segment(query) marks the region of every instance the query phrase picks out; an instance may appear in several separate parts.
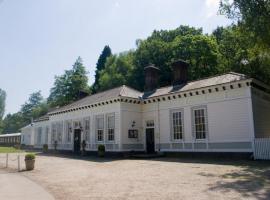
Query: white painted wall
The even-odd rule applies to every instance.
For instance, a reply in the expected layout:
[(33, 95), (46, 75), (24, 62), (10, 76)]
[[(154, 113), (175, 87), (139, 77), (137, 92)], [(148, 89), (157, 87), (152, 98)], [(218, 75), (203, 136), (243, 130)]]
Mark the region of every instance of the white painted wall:
[[(97, 150), (97, 146), (100, 144), (105, 144), (107, 151), (109, 147), (111, 152), (112, 151), (118, 151), (120, 150), (119, 145), (120, 147), (120, 103), (118, 102), (116, 103), (111, 104), (90, 108), (76, 111), (57, 115), (51, 116), (50, 117), (50, 124), (60, 122), (64, 122), (68, 120), (72, 120), (72, 122), (78, 121), (82, 122), (84, 118), (86, 118), (90, 117), (90, 141), (87, 141), (87, 144), (86, 149), (89, 150)], [(109, 113), (114, 113), (115, 117), (115, 141), (113, 142), (109, 142), (104, 140), (103, 142), (97, 142), (96, 139), (96, 116), (99, 115), (104, 115), (104, 119), (106, 118), (106, 114), (111, 114)], [(67, 132), (65, 128), (64, 126), (64, 135), (62, 135), (63, 141), (59, 144), (60, 149), (73, 150), (73, 144), (74, 132), (72, 133), (71, 138), (71, 143), (67, 143), (64, 139)], [(105, 136), (107, 136), (106, 121), (105, 119)], [(82, 131), (82, 141), (84, 137), (83, 132)], [(50, 142), (51, 140), (51, 135), (50, 133), (49, 140)], [(49, 147), (53, 149), (53, 146)], [(63, 146), (61, 149), (61, 145)]]
[(254, 119), (255, 137), (258, 138), (270, 138), (270, 95), (258, 90), (259, 89), (252, 88), (252, 102)]
[[(142, 106), (139, 104), (133, 104), (129, 103), (121, 102), (121, 150), (124, 151), (128, 151), (132, 150), (136, 151), (140, 151), (144, 150), (144, 140), (142, 122), (142, 111), (141, 113)], [(128, 131), (131, 129), (137, 129), (139, 134), (137, 139), (128, 137)], [(133, 128), (132, 126), (133, 122), (135, 122)]]
[(34, 128), (30, 125), (28, 126), (27, 126), (21, 129), (21, 144), (23, 144), (29, 146), (33, 146), (34, 144)]
[[(44, 121), (36, 122), (33, 123), (33, 128), (32, 126), (33, 130), (34, 134), (33, 133), (34, 137), (33, 136), (34, 143), (34, 147), (37, 148), (42, 148), (44, 144), (48, 144), (48, 139), (46, 142), (46, 128), (48, 128), (49, 130), (48, 135), (49, 137), (50, 132), (50, 121), (48, 120)], [(39, 144), (38, 140), (38, 129), (41, 128), (41, 140)]]
[[(252, 144), (254, 135), (250, 88), (246, 86), (239, 88), (230, 89), (209, 93), (184, 97), (163, 101), (147, 104), (137, 104), (121, 102), (85, 109), (67, 113), (50, 116), (50, 120), (45, 123), (43, 122), (35, 123), (34, 128), (50, 126), (49, 138), (49, 148), (53, 148), (51, 141), (51, 127), (53, 123), (63, 122), (65, 126), (66, 120), (78, 121), (82, 122), (84, 118), (90, 117), (90, 141), (87, 141), (87, 150), (96, 151), (98, 144), (105, 144), (107, 151), (142, 151), (146, 150), (145, 139), (146, 120), (154, 120), (156, 150), (167, 151), (189, 151), (212, 152), (252, 152)], [(104, 141), (100, 143), (96, 141), (96, 116), (109, 114), (114, 112), (115, 118), (115, 142)], [(192, 131), (192, 107), (203, 106), (207, 107), (208, 129), (208, 138), (202, 141), (195, 140)], [(171, 141), (171, 132), (170, 111), (173, 109), (182, 109), (184, 116), (184, 139), (181, 141)], [(73, 132), (71, 138), (71, 142), (67, 143), (65, 139), (67, 131), (64, 125), (62, 140), (59, 144), (58, 149), (73, 150)], [(128, 129), (139, 129), (139, 139), (133, 139), (128, 137)], [(106, 121), (105, 123), (105, 136), (107, 136)], [(256, 100), (255, 104), (262, 104)], [(134, 121), (136, 126), (131, 127)], [(259, 118), (255, 114), (253, 118)], [(264, 130), (270, 127), (260, 128)]]
[[(244, 87), (235, 89), (210, 93), (203, 95), (178, 98), (168, 101), (169, 100), (143, 105), (143, 120), (142, 124), (144, 125), (147, 120), (155, 120), (155, 136), (156, 150), (161, 147), (161, 151), (231, 151), (240, 152), (238, 151), (248, 152), (252, 152), (252, 146), (253, 130), (251, 129), (252, 119), (250, 116), (251, 106), (251, 101), (248, 87)], [(192, 108), (198, 106), (207, 106), (208, 120), (209, 138), (199, 142), (194, 139), (192, 132), (192, 121), (191, 112)], [(170, 109), (182, 109), (184, 112), (184, 140), (176, 142), (171, 141), (170, 128), (171, 130), (170, 117)], [(206, 147), (202, 149), (195, 149), (196, 143), (202, 143)], [(183, 144), (188, 143), (187, 145), (192, 146), (191, 148), (185, 148)], [(233, 144), (228, 144), (225, 143), (235, 143)], [(158, 112), (158, 106), (160, 111)], [(160, 126), (158, 123), (160, 120)]]

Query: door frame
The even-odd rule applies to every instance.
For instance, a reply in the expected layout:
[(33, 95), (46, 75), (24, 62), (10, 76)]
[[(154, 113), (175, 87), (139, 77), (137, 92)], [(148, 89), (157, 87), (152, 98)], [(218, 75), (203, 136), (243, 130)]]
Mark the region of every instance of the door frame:
[[(155, 128), (153, 127), (147, 127), (145, 130), (145, 149), (146, 153), (155, 153), (156, 152), (155, 143), (156, 145), (155, 138)], [(153, 152), (148, 152), (148, 146), (147, 142), (148, 144), (147, 139), (147, 130), (149, 130), (150, 128), (153, 132), (153, 144), (154, 142), (153, 147)]]
[[(73, 152), (76, 153), (80, 153), (81, 149), (81, 145), (82, 135), (82, 131), (79, 129), (74, 129), (73, 140)], [(79, 131), (80, 136), (79, 137), (79, 149), (78, 150), (76, 149), (75, 151), (75, 137), (77, 133), (75, 132)]]

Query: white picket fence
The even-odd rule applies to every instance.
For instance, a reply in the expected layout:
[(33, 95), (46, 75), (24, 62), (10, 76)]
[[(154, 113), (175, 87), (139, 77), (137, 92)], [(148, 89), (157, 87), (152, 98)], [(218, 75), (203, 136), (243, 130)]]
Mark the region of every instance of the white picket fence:
[(254, 157), (255, 161), (257, 159), (266, 160), (270, 160), (270, 138), (256, 138), (254, 142)]

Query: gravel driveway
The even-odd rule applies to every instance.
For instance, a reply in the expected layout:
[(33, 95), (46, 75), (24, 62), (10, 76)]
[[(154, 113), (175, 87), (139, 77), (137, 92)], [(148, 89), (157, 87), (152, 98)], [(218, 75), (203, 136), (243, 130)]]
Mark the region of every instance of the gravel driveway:
[(258, 199), (262, 200), (270, 199), (270, 172), (269, 163), (250, 161), (237, 162), (233, 161), (223, 162), (189, 159), (161, 158), (148, 160), (128, 159), (101, 159), (93, 157), (89, 157), (85, 159), (78, 157), (66, 157), (46, 156), (37, 156), (36, 163), (36, 170), (29, 172), (25, 171), (20, 173), (39, 184), (52, 194), (57, 199), (73, 200), (82, 199), (123, 199), (167, 199), (188, 200), (193, 199), (197, 200), (222, 199)]

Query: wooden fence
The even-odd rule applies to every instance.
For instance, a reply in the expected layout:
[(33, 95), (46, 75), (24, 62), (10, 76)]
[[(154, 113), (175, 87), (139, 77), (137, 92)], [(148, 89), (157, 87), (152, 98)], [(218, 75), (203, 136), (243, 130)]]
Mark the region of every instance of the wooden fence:
[(254, 142), (254, 157), (255, 161), (257, 159), (266, 160), (270, 160), (270, 138), (256, 138)]

